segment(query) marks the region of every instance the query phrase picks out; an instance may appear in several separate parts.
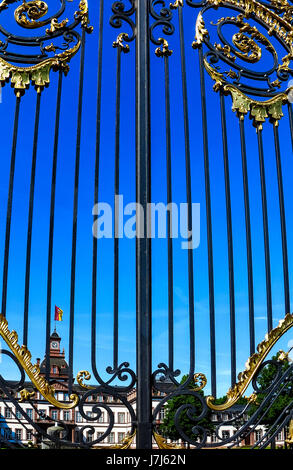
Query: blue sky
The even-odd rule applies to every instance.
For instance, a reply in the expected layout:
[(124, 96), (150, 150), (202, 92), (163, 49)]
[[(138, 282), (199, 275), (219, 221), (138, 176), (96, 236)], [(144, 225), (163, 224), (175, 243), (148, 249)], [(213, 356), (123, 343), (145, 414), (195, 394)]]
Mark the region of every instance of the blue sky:
[[(93, 34), (87, 36), (80, 170), (75, 317), (75, 354), (74, 371), (90, 368), (91, 289), (92, 251), (92, 209), (93, 205), (96, 113), (98, 29), (98, 2), (89, 0), (90, 17), (95, 29)], [(57, 328), (66, 352), (68, 347), (72, 221), (79, 59), (79, 54), (70, 63), (70, 72), (63, 82), (63, 89), (57, 178), (52, 297), (52, 308), (56, 304), (64, 310), (63, 322), (58, 323)], [(52, 72), (50, 86), (42, 95), (34, 212), (29, 319), (29, 347), (34, 358), (43, 357), (45, 346), (46, 291), (50, 197), (57, 76)], [(198, 55), (191, 47), (198, 10), (189, 9), (185, 17), (185, 29), (192, 182), (192, 200), (201, 205), (201, 243), (194, 253), (196, 371), (203, 372), (210, 378), (208, 283), (204, 179)], [(229, 300), (225, 195), (219, 100), (219, 95), (212, 90), (213, 81), (206, 75), (213, 236), (215, 292), (218, 395), (224, 395), (230, 383)], [(28, 205), (36, 93), (31, 87), (22, 98), (16, 163), (8, 289), (7, 316), (10, 328), (22, 332)], [(226, 97), (234, 246), (237, 344), (237, 370), (241, 372), (249, 355), (248, 310), (245, 227), (239, 129), (235, 114), (230, 111), (231, 97)], [(99, 199), (113, 206), (115, 123), (115, 83), (116, 51), (111, 44), (122, 30), (115, 30), (108, 25), (112, 2), (106, 1), (103, 64), (100, 179)], [(262, 340), (266, 332), (266, 300), (261, 198), (256, 132), (247, 116), (245, 123), (250, 193), (254, 282), (256, 344)], [(122, 56), (120, 190), (126, 203), (135, 201), (135, 68), (135, 43), (130, 43), (130, 53)], [(278, 193), (272, 126), (267, 123), (263, 130), (270, 234), (274, 327), (284, 315), (284, 301)], [(98, 240), (97, 364), (102, 377), (107, 378), (106, 367), (112, 364), (113, 270), (113, 240)], [(135, 368), (135, 240), (122, 239), (120, 243), (119, 326), (119, 362), (127, 361)], [(154, 55), (155, 46), (151, 45), (152, 153), (152, 202), (166, 202), (165, 132), (163, 60)], [(173, 53), (170, 62), (173, 192), (174, 202), (186, 202), (181, 76), (177, 16), (174, 12), (176, 31), (169, 41)], [(153, 244), (153, 364), (155, 369), (159, 362), (167, 362), (168, 317), (167, 306), (167, 240), (154, 239)], [(181, 249), (181, 240), (174, 240), (174, 287), (175, 367), (186, 373), (189, 369), (188, 293), (187, 252)], [(6, 210), (15, 97), (7, 84), (2, 91), (1, 116), (0, 205), (0, 267), (3, 261)], [(289, 125), (286, 115), (280, 122), (280, 131), (287, 227), (290, 285), (293, 285), (291, 270), (293, 260), (292, 239), (293, 228), (291, 179), (293, 167)], [(14, 6), (0, 16), (15, 33), (26, 34), (9, 17)], [(293, 335), (289, 331), (276, 347), (286, 348)], [(5, 377), (12, 378), (15, 372), (4, 362)], [(68, 3), (68, 18), (79, 2)], [(2, 273), (0, 269), (0, 283), (2, 287)]]

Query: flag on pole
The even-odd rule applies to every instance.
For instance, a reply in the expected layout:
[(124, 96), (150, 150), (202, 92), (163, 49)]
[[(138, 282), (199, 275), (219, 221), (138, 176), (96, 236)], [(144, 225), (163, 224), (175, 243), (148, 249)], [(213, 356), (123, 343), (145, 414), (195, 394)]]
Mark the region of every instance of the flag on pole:
[(56, 306), (55, 307), (55, 321), (62, 321), (63, 311), (62, 309)]

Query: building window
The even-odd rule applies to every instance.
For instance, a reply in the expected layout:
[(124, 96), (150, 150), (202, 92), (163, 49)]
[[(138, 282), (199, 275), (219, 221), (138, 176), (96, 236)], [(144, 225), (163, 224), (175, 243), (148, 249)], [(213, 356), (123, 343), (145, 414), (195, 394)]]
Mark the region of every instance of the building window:
[(211, 435), (211, 442), (213, 443), (217, 442), (217, 437), (215, 432), (214, 431)]
[(82, 417), (80, 412), (78, 411), (76, 411), (76, 422), (82, 422)]
[(104, 396), (100, 395), (98, 397), (98, 402), (103, 402), (103, 397)]
[(22, 429), (16, 429), (15, 432), (15, 436), (17, 440), (21, 440), (22, 438)]
[(97, 439), (100, 439), (103, 435), (105, 433), (101, 432), (97, 432)]
[(118, 443), (120, 443), (124, 440), (125, 436), (125, 433), (123, 432), (118, 432)]
[(64, 393), (64, 401), (69, 401), (69, 394), (68, 393)]
[(259, 441), (262, 437), (262, 432), (261, 430), (257, 430), (255, 433), (255, 437), (256, 441)]
[(64, 411), (64, 421), (70, 421), (71, 417), (70, 416), (70, 411)]
[(211, 421), (216, 422), (218, 419), (216, 414), (212, 414), (211, 417)]
[(230, 438), (230, 432), (228, 431), (223, 431), (222, 434), (222, 439), (225, 440)]
[(101, 412), (101, 414), (97, 421), (100, 423), (104, 423), (104, 412)]
[(16, 410), (16, 418), (21, 419), (22, 417), (22, 413), (18, 410)]
[(112, 431), (108, 437), (108, 443), (114, 443), (115, 441), (115, 433), (113, 432)]
[(33, 436), (33, 435), (31, 430), (27, 430), (26, 433), (26, 439), (29, 440), (27, 441), (32, 440)]
[(46, 419), (46, 410), (44, 409), (40, 409), (39, 411), (39, 415), (40, 419)]
[(283, 437), (282, 432), (282, 431), (278, 433), (277, 436), (277, 440), (280, 441), (281, 441)]
[(120, 424), (124, 424), (125, 422), (125, 413), (123, 412), (118, 412), (118, 423)]
[(33, 410), (31, 409), (26, 409), (26, 412), (29, 418), (32, 419), (33, 417)]
[(87, 434), (87, 439), (86, 437), (87, 442), (92, 442), (93, 438), (93, 436), (89, 431)]
[(51, 416), (53, 420), (57, 420), (58, 418), (58, 411), (56, 410), (52, 410), (52, 412)]
[(11, 418), (11, 412), (10, 408), (6, 407), (5, 408), (5, 418)]
[(159, 413), (159, 420), (162, 421), (164, 420), (165, 416), (165, 410), (163, 409), (161, 409)]

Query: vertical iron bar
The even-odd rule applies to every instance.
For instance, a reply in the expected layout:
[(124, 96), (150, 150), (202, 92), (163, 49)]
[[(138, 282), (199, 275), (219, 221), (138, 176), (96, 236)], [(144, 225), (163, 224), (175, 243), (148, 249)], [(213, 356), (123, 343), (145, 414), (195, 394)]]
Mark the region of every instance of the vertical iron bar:
[(136, 241), (136, 270), (137, 312), (137, 378), (138, 382), (137, 391), (137, 449), (150, 449), (152, 445), (152, 388), (151, 375), (152, 369), (151, 330), (152, 325), (151, 320), (151, 238), (148, 237), (150, 220), (148, 210), (148, 205), (151, 201), (150, 184), (150, 166), (151, 162), (150, 141), (150, 70), (149, 41), (150, 37), (149, 28), (149, 0), (137, 0), (136, 5), (136, 200), (143, 210), (142, 218), (138, 210), (136, 227), (138, 231)]
[[(187, 210), (187, 222), (188, 232), (192, 233), (192, 205), (191, 182), (190, 153), (189, 124), (187, 90), (186, 69), (184, 32), (182, 7), (179, 6), (178, 14), (179, 18), (180, 53), (181, 59), (181, 74), (183, 102), (183, 113), (184, 127), (185, 149), (186, 185), (186, 196), (188, 209)], [(189, 300), (189, 319), (190, 341), (190, 363), (189, 380), (193, 377), (195, 366), (195, 342), (194, 319), (194, 282), (193, 259), (193, 250), (188, 248), (188, 278)], [(191, 244), (192, 242), (192, 235), (191, 236)]]
[(16, 98), (14, 121), (13, 137), (10, 168), (9, 186), (7, 207), (6, 226), (4, 255), (3, 274), (2, 304), (2, 308), (1, 312), (4, 317), (6, 316), (7, 296), (8, 272), (9, 253), (10, 243), (11, 222), (13, 197), (14, 179), (15, 167), (16, 151), (18, 130), (19, 116), (20, 102), (20, 98), (18, 95)]
[(285, 208), (284, 199), (283, 182), (282, 171), (281, 158), (279, 137), (278, 126), (278, 121), (275, 121), (273, 126), (274, 134), (275, 146), (276, 162), (278, 183), (279, 199), (280, 214), (281, 230), (282, 243), (283, 265), (284, 286), (285, 306), (285, 314), (290, 313), (289, 273), (288, 266), (287, 239), (286, 225)]
[[(56, 177), (57, 167), (58, 149), (59, 137), (60, 115), (62, 84), (62, 77), (63, 79), (62, 71), (59, 71), (58, 87), (57, 94), (54, 137), (53, 158), (52, 168), (51, 187), (50, 215), (49, 234), (48, 260), (47, 289), (47, 300), (46, 323), (46, 358), (49, 358), (50, 345), (49, 340), (51, 332), (51, 320), (52, 274), (53, 252), (54, 230), (55, 208)], [(48, 360), (46, 360), (46, 379), (49, 380), (50, 370), (50, 365)]]
[(267, 306), (267, 317), (268, 333), (272, 328), (272, 303), (271, 280), (270, 253), (269, 246), (269, 238), (268, 219), (267, 208), (266, 185), (265, 177), (264, 156), (263, 150), (262, 129), (258, 126), (257, 132), (259, 155), (260, 176), (261, 182), (262, 203), (263, 219), (264, 242), (265, 256), (266, 280)]
[(230, 185), (229, 162), (228, 153), (227, 130), (226, 122), (225, 99), (221, 90), (220, 95), (221, 121), (222, 125), (223, 156), (224, 164), (225, 185), (226, 205), (227, 233), (228, 249), (229, 279), (230, 316), (230, 338), (231, 360), (231, 385), (233, 386), (236, 382), (236, 337), (235, 314), (235, 297), (234, 274), (233, 240), (232, 223), (231, 196)]
[(28, 317), (29, 301), (30, 279), (31, 250), (32, 238), (33, 211), (34, 207), (35, 176), (36, 170), (37, 150), (38, 142), (39, 122), (40, 110), (41, 96), (41, 92), (37, 92), (37, 96), (35, 116), (35, 124), (34, 133), (33, 148), (32, 157), (31, 174), (30, 189), (29, 208), (28, 221), (27, 240), (26, 261), (25, 284), (24, 314), (23, 335), (23, 344), (27, 346), (28, 334)]
[(212, 395), (216, 397), (216, 357), (215, 334), (215, 316), (214, 293), (213, 253), (212, 234), (211, 196), (210, 193), (209, 159), (208, 143), (207, 120), (206, 98), (205, 87), (205, 83), (202, 46), (199, 49), (200, 75), (201, 92), (202, 114), (203, 142), (204, 154), (205, 183), (206, 203), (207, 234), (208, 258), (209, 288), (209, 299), (210, 321), (210, 343), (211, 365), (211, 387)]
[(169, 335), (168, 339), (169, 359), (169, 367), (172, 372), (174, 368), (174, 341), (173, 294), (173, 251), (172, 228), (172, 178), (171, 155), (171, 135), (170, 112), (170, 93), (169, 70), (169, 58), (165, 55), (164, 59), (165, 81), (165, 104), (166, 126), (166, 158), (167, 180), (167, 205), (171, 209), (167, 211), (167, 221), (168, 251), (168, 325)]
[(247, 257), (248, 285), (249, 313), (249, 321), (250, 343), (250, 356), (255, 352), (255, 337), (254, 314), (254, 303), (253, 280), (252, 252), (251, 241), (250, 207), (249, 202), (249, 194), (248, 181), (247, 164), (246, 147), (245, 138), (244, 119), (240, 115), (239, 121), (240, 133), (242, 162), (243, 184), (244, 195), (245, 213), (246, 235)]
[(78, 103), (77, 124), (76, 147), (75, 170), (74, 195), (73, 216), (72, 239), (71, 275), (70, 304), (70, 313), (69, 336), (69, 393), (71, 393), (73, 380), (73, 364), (74, 330), (75, 297), (75, 285), (76, 263), (77, 228), (78, 206), (79, 178), (80, 159), (81, 147), (81, 136), (82, 116), (83, 96), (84, 74), (85, 48), (85, 36), (86, 32), (84, 27), (82, 30), (81, 45), (80, 70), (79, 75), (79, 88)]
[[(100, 142), (101, 120), (101, 98), (102, 76), (102, 63), (103, 41), (103, 31), (104, 9), (104, 0), (100, 0), (100, 4), (99, 19), (98, 60), (97, 83), (97, 103), (96, 126), (96, 137), (95, 160), (94, 192), (94, 205), (98, 204), (99, 194), (99, 174), (100, 152)], [(92, 313), (91, 336), (91, 360), (93, 372), (97, 380), (99, 380), (99, 375), (97, 370), (96, 355), (96, 318), (97, 296), (97, 238), (94, 234), (93, 239), (93, 249), (92, 272)]]
[(117, 51), (117, 60), (116, 83), (116, 111), (115, 134), (115, 167), (114, 212), (115, 223), (114, 238), (114, 308), (113, 337), (113, 366), (115, 370), (118, 365), (118, 329), (119, 327), (118, 314), (119, 305), (118, 307), (119, 298), (118, 300), (119, 292), (119, 237), (119, 203), (117, 200), (119, 193), (119, 168), (120, 146), (120, 91), (121, 69), (121, 46), (118, 46)]
[(292, 103), (288, 103), (288, 111), (289, 117), (290, 131), (291, 135), (292, 151), (293, 149), (293, 118)]

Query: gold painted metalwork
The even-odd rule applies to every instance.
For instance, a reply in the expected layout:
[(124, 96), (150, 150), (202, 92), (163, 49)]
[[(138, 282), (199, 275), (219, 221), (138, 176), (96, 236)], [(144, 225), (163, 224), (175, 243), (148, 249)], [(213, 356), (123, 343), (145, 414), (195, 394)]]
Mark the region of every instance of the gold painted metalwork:
[(117, 37), (116, 41), (113, 42), (113, 47), (116, 48), (120, 47), (121, 49), (124, 53), (128, 53), (130, 50), (130, 48), (128, 44), (124, 44), (123, 41), (124, 40), (129, 37), (127, 33), (125, 33), (121, 32)]
[(25, 2), (21, 5), (15, 10), (14, 15), (16, 22), (21, 26), (27, 28), (37, 28), (43, 25), (45, 23), (38, 20), (44, 16), (48, 11), (48, 5), (44, 1), (36, 0), (32, 0), (34, 1)]
[(45, 60), (39, 64), (28, 67), (19, 67), (11, 64), (0, 57), (0, 82), (2, 87), (6, 82), (10, 81), (11, 85), (14, 89), (17, 97), (19, 97), (23, 95), (26, 89), (28, 89), (31, 83), (36, 87), (37, 92), (41, 92), (44, 88), (48, 86), (50, 82), (50, 73), (51, 69), (56, 70), (63, 70), (66, 74), (69, 69), (68, 63), (78, 51), (80, 47), (80, 40), (75, 46), (63, 52)]
[[(61, 70), (66, 74), (69, 70), (69, 62), (79, 49), (82, 41), (78, 40), (77, 44), (51, 58), (46, 59), (38, 64), (27, 67), (20, 67), (9, 63), (0, 57), (0, 86), (4, 86), (6, 82), (10, 81), (17, 97), (22, 96), (32, 83), (39, 94), (50, 82), (50, 70)], [(15, 10), (15, 17), (19, 24), (28, 28), (40, 27), (44, 23), (35, 21), (36, 19), (41, 17), (44, 13), (46, 3), (38, 0), (34, 0), (30, 2), (25, 2)], [(87, 0), (81, 0), (79, 4), (79, 10), (75, 12), (74, 16), (76, 20), (80, 20), (82, 27), (89, 33), (93, 32), (93, 27), (89, 26), (88, 4)], [(47, 34), (51, 34), (55, 31), (65, 28), (68, 22), (68, 18), (59, 23), (55, 17), (51, 22), (51, 26), (46, 30)], [(13, 3), (17, 0), (3, 0), (0, 4), (0, 12), (7, 7), (9, 3)], [(56, 52), (56, 46), (52, 44), (45, 47), (46, 51)], [(31, 21), (27, 20), (26, 14)]]
[(0, 4), (0, 12), (8, 8), (9, 4), (15, 3), (15, 2), (19, 0), (3, 0)]
[[(47, 401), (58, 408), (67, 409), (72, 409), (79, 403), (79, 397), (75, 394), (70, 395), (71, 403), (60, 403), (55, 397), (55, 391), (54, 387), (50, 385), (40, 373), (40, 368), (38, 364), (33, 365), (31, 362), (31, 354), (25, 345), (20, 347), (18, 343), (18, 335), (14, 330), (10, 331), (8, 327), (8, 323), (5, 317), (0, 313), (0, 335), (14, 355), (17, 360), (28, 376), (32, 383)], [(24, 400), (28, 393), (26, 390), (22, 392), (21, 398)]]
[(88, 4), (87, 0), (81, 0), (79, 4), (79, 10), (75, 12), (74, 16), (77, 20), (81, 19), (81, 24), (89, 34), (93, 32), (93, 26), (88, 25), (90, 22), (89, 17)]
[(34, 397), (35, 396), (35, 392), (34, 391), (30, 392), (26, 389), (23, 389), (19, 392), (20, 396), (20, 400), (18, 401), (22, 402)]
[(228, 390), (226, 402), (217, 406), (214, 402), (215, 398), (211, 396), (206, 397), (207, 404), (212, 410), (221, 411), (226, 410), (236, 403), (241, 396), (242, 396), (256, 374), (259, 368), (267, 355), (272, 348), (281, 337), (283, 335), (293, 326), (293, 314), (288, 313), (283, 320), (280, 321), (278, 326), (267, 334), (264, 341), (261, 342), (257, 347), (257, 352), (252, 355), (248, 360), (246, 364), (246, 370), (238, 375), (238, 382), (233, 387)]
[(133, 434), (128, 433), (122, 441), (121, 444), (116, 445), (109, 447), (112, 449), (118, 449), (125, 450), (130, 448), (132, 443), (133, 443), (136, 433), (136, 431), (135, 430)]
[(230, 46), (227, 45), (223, 46), (221, 44), (215, 43), (214, 46), (217, 50), (223, 54), (228, 58), (234, 62), (236, 60), (236, 56), (234, 56), (231, 54), (231, 50)]
[(158, 40), (162, 45), (162, 50), (160, 47), (156, 48), (155, 53), (157, 57), (168, 57), (172, 55), (173, 52), (174, 51), (169, 49), (169, 45), (166, 39), (162, 38), (158, 38)]
[(194, 387), (192, 387), (192, 390), (195, 391), (199, 391), (205, 388), (206, 384), (207, 384), (207, 380), (206, 376), (202, 373), (195, 373), (193, 379), (194, 377)]
[[(268, 35), (274, 35), (288, 46), (289, 52), (282, 58), (277, 72), (287, 72), (293, 59), (293, 27), (291, 23), (292, 19), (293, 7), (285, 0), (271, 0), (273, 6), (278, 6), (284, 15), (281, 16), (255, 0), (226, 0), (226, 4), (242, 9), (244, 13), (234, 17), (220, 18), (216, 24), (224, 20), (233, 19), (239, 27), (239, 32), (233, 35), (232, 42), (236, 46), (232, 56), (230, 47), (226, 45), (215, 44), (215, 49), (234, 62), (234, 55), (239, 58), (248, 62), (254, 63), (260, 61), (262, 54), (260, 43), (276, 57), (276, 52), (271, 42), (254, 27), (244, 21), (244, 17), (248, 18), (252, 15), (266, 24), (268, 31)], [(233, 109), (241, 120), (249, 113), (255, 127), (260, 130), (267, 118), (277, 126), (280, 119), (283, 115), (282, 106), (288, 102), (288, 94), (292, 89), (292, 87), (265, 101), (254, 100), (239, 90), (237, 86), (226, 82), (225, 75), (233, 79), (237, 78), (236, 72), (232, 71), (222, 73), (204, 58), (204, 66), (211, 77), (215, 82), (214, 87), (215, 91), (223, 90), (225, 94), (230, 94), (233, 102)], [(196, 20), (195, 33), (195, 41), (191, 44), (194, 49), (200, 47), (205, 38), (209, 38), (209, 33), (205, 26), (204, 20), (200, 12)], [(216, 8), (221, 4), (221, 0), (208, 0)], [(270, 84), (275, 87), (280, 89), (280, 80), (277, 79)], [(247, 32), (251, 37), (246, 36)]]
[(195, 28), (195, 40), (192, 44), (192, 47), (195, 49), (199, 47), (202, 43), (204, 39), (204, 37), (209, 37), (209, 35), (208, 31), (205, 26), (205, 23), (203, 19), (202, 13), (200, 12), (197, 17)]
[(83, 380), (90, 380), (91, 376), (90, 372), (85, 370), (82, 370), (77, 373), (76, 379), (79, 385), (83, 388), (89, 390), (91, 390), (95, 388), (94, 386), (90, 386), (83, 383)]
[(170, 8), (171, 9), (176, 9), (180, 7), (183, 7), (183, 0), (176, 0), (176, 1), (172, 3), (171, 2), (169, 6)]
[(289, 425), (289, 433), (286, 439), (285, 440), (286, 443), (290, 445), (293, 445), (293, 419), (291, 419)]
[(46, 29), (46, 33), (49, 35), (54, 33), (56, 31), (64, 29), (69, 21), (67, 18), (63, 20), (59, 23), (56, 17), (51, 20), (50, 28), (48, 28)]
[[(250, 117), (253, 121), (253, 125), (257, 128), (261, 129), (263, 124), (268, 117), (276, 126), (283, 115), (282, 106), (288, 102), (288, 94), (293, 87), (288, 88), (285, 92), (279, 93), (275, 96), (265, 101), (254, 100), (246, 95), (241, 91), (235, 85), (226, 83), (224, 74), (219, 72), (204, 58), (204, 66), (211, 77), (215, 82), (213, 89), (216, 91), (222, 89), (225, 94), (230, 94), (232, 98), (232, 109), (242, 121), (245, 115), (249, 113)], [(278, 82), (275, 86), (279, 86)]]
[(176, 449), (180, 449), (185, 448), (181, 445), (177, 445), (172, 443), (168, 443), (166, 438), (155, 432), (153, 432), (153, 435), (157, 444), (160, 450), (161, 449), (168, 449), (172, 450)]

